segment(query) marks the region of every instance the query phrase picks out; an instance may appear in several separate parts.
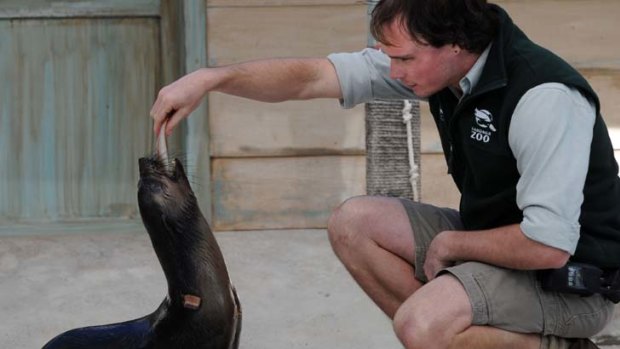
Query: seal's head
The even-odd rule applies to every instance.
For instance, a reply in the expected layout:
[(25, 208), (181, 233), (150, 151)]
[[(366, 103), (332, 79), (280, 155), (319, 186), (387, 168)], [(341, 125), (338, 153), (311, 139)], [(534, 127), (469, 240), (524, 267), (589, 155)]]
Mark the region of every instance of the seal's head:
[(155, 156), (140, 158), (139, 160), (140, 180), (138, 186), (138, 202), (143, 220), (153, 221), (157, 221), (164, 217), (175, 219), (181, 219), (189, 214), (188, 210), (192, 210), (197, 208), (196, 199), (192, 190), (181, 162), (177, 159), (173, 160), (171, 165), (167, 166), (159, 156)]
[(140, 180), (138, 183), (138, 202), (141, 208), (144, 207), (159, 213), (172, 214), (186, 204), (191, 203), (195, 203), (196, 200), (182, 165), (178, 159), (174, 159), (169, 167), (160, 158), (156, 156), (144, 157), (139, 160), (140, 174)]
[(151, 233), (150, 227), (161, 225), (159, 221), (165, 218), (176, 220), (196, 216), (194, 211), (198, 209), (197, 202), (182, 165), (178, 159), (169, 162), (165, 131), (168, 121), (164, 121), (155, 144), (154, 154), (149, 157), (144, 157), (139, 159), (140, 180), (138, 186), (138, 201), (141, 215), (147, 229)]

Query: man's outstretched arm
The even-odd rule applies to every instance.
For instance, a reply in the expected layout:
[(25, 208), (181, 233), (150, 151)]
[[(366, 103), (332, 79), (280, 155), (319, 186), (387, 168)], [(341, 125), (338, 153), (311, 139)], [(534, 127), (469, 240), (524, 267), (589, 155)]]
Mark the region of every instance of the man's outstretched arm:
[(265, 102), (279, 102), (289, 100), (302, 100), (316, 98), (341, 98), (341, 91), (335, 69), (327, 58), (317, 58), (287, 59), (283, 58), (252, 61), (233, 65), (211, 68), (203, 68), (187, 75), (161, 89), (150, 113), (154, 121), (154, 130), (157, 135), (164, 120), (168, 120), (166, 134), (170, 134), (176, 125), (193, 111), (208, 92), (215, 91)]

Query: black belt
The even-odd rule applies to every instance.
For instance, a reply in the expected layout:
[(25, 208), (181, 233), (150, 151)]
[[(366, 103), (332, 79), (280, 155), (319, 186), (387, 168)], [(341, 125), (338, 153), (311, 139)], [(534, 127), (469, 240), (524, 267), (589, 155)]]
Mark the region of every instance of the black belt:
[(589, 264), (570, 262), (563, 267), (558, 269), (553, 269), (539, 270), (537, 274), (543, 290), (564, 293), (578, 294), (584, 296), (589, 296), (595, 294), (600, 294), (614, 303), (620, 303), (620, 269), (603, 269)]

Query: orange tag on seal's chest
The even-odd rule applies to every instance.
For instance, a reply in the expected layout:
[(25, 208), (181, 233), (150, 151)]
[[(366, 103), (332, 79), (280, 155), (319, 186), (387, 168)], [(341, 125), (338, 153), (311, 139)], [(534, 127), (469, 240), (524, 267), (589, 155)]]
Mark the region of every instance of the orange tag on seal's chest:
[(199, 308), (201, 303), (201, 298), (196, 296), (190, 295), (183, 295), (183, 306), (188, 309), (195, 310)]

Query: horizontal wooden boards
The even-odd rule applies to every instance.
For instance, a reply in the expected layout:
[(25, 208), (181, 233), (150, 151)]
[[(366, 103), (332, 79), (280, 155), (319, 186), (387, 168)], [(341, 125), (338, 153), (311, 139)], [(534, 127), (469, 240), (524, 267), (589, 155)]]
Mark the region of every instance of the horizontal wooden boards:
[(322, 156), (316, 157), (238, 159), (215, 159), (212, 164), (213, 176), (213, 193), (214, 203), (213, 222), (215, 230), (232, 230), (290, 228), (324, 228), (331, 210), (347, 198), (365, 193), (365, 156)]
[(131, 19), (68, 19), (0, 21), (0, 77), (5, 86), (0, 92), (0, 163), (5, 165), (0, 167), (0, 218), (13, 220), (70, 219), (93, 217), (125, 217), (136, 215), (136, 185), (138, 178), (137, 159), (150, 151), (152, 135), (148, 112), (155, 94), (160, 69), (158, 24), (156, 19), (135, 18)]
[(335, 100), (298, 101), (273, 104), (267, 104), (214, 93), (210, 98), (211, 155), (217, 157), (318, 155), (337, 154), (365, 154), (365, 138), (364, 107), (360, 106), (344, 111)]
[(158, 16), (159, 12), (160, 0), (129, 0), (83, 1), (49, 0), (2, 0), (0, 3), (0, 18), (48, 18), (71, 17), (113, 17)]
[(620, 48), (617, 37), (620, 27), (618, 16), (620, 12), (620, 1), (614, 0), (538, 0), (524, 1), (507, 0), (497, 2), (506, 9), (517, 25), (521, 27), (531, 39), (558, 54), (576, 66), (582, 68), (620, 68)]
[(366, 5), (366, 0), (207, 0), (207, 7), (262, 7), (285, 6), (313, 6), (346, 5), (350, 5), (354, 4), (361, 5)]
[(366, 47), (366, 6), (339, 6), (335, 7), (323, 6), (301, 7), (284, 6), (286, 7), (215, 8), (207, 9), (208, 46), (209, 66), (221, 65), (253, 59), (272, 57), (283, 57), (324, 56), (336, 51), (354, 51)]
[[(364, 138), (364, 116), (363, 105), (351, 110), (342, 110), (335, 100), (320, 100), (271, 104), (262, 103), (216, 93), (209, 96), (209, 114), (210, 118), (212, 157), (317, 155), (336, 154), (363, 154), (365, 149)], [(307, 56), (324, 56), (338, 50), (353, 51), (363, 48), (366, 43), (366, 6), (322, 6), (304, 7), (285, 6), (262, 8), (208, 8), (208, 52), (210, 65), (218, 65), (266, 57)]]

